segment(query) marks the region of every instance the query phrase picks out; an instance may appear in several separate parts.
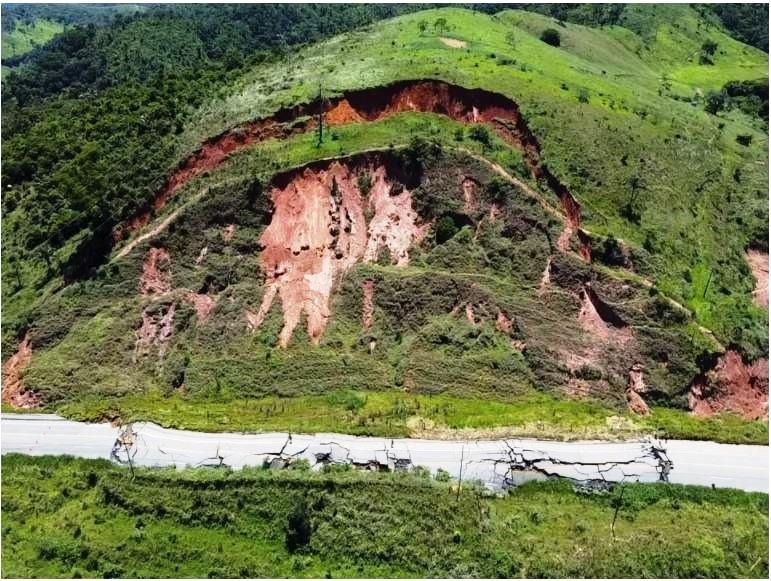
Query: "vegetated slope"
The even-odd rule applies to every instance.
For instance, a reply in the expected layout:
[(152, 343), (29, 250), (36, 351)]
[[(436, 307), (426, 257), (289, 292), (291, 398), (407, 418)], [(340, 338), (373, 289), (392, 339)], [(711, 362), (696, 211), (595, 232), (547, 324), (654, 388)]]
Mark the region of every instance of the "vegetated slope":
[(507, 497), (493, 497), (469, 482), (459, 492), (445, 472), (432, 481), (427, 473), (365, 474), (331, 469), (316, 475), (299, 466), (286, 470), (249, 469), (237, 472), (198, 469), (194, 472), (137, 470), (133, 479), (127, 469), (99, 461), (9, 455), (3, 457), (3, 577), (511, 577), (764, 577), (768, 570), (768, 497), (764, 494), (673, 485), (631, 484), (601, 493), (576, 490), (562, 482), (531, 483), (513, 490)]
[(24, 54), (28, 52), (34, 48), (43, 44), (65, 29), (62, 25), (56, 22), (43, 19), (36, 19), (32, 23), (28, 24), (20, 22), (16, 23), (15, 27), (9, 30), (4, 29), (2, 32), (2, 53), (4, 59)]
[[(216, 398), (322, 393), (342, 387), (512, 399), (538, 391), (596, 399), (645, 412), (645, 399), (684, 409), (732, 410), (762, 418), (767, 385), (761, 366), (744, 365), (767, 352), (766, 311), (752, 304), (753, 279), (743, 252), (761, 241), (768, 209), (760, 202), (767, 159), (761, 121), (737, 109), (713, 116), (675, 96), (760, 74), (767, 57), (708, 27), (701, 33), (691, 12), (681, 10), (683, 25), (661, 36), (694, 44), (699, 33), (723, 46), (711, 64), (693, 65), (684, 52), (659, 60), (665, 46), (616, 27), (607, 32), (569, 25), (562, 30), (563, 46), (554, 49), (537, 38), (544, 17), (518, 12), (493, 18), (450, 8), (405, 17), (301, 51), (280, 65), (257, 66), (230, 98), (207, 105), (177, 140), (183, 162), (164, 185), (147, 192), (158, 216), (140, 213), (128, 230), (139, 228), (98, 275), (52, 296), (11, 326), (17, 340), (27, 336), (34, 352), (21, 393), (36, 393), (47, 402), (156, 390)], [(325, 122), (333, 129), (316, 149), (313, 133), (319, 70), (324, 70)], [(687, 304), (723, 343), (737, 347), (718, 361), (719, 348), (678, 303)], [(416, 140), (404, 153), (345, 154), (400, 145), (421, 134), (445, 148)], [(98, 255), (127, 232), (103, 230)], [(465, 41), (466, 50), (446, 45), (439, 34)], [(26, 206), (23, 201), (8, 221), (17, 228)], [(665, 89), (659, 74), (674, 77)], [(438, 76), (452, 84), (423, 80)], [(459, 146), (474, 154), (452, 153)]]

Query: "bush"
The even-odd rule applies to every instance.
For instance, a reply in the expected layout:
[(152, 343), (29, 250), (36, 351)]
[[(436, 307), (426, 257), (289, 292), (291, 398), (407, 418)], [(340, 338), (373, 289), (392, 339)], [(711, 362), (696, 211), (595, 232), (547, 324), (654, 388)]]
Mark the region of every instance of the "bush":
[(482, 144), (483, 146), (488, 147), (492, 146), (491, 136), (489, 130), (485, 126), (480, 124), (476, 124), (471, 126), (468, 131), (469, 137), (474, 140)]
[(559, 31), (549, 28), (544, 30), (541, 34), (540, 39), (544, 42), (550, 45), (555, 47), (559, 47), (561, 43), (561, 37)]
[(295, 506), (288, 518), (286, 528), (285, 541), (287, 549), (290, 553), (294, 553), (306, 546), (310, 543), (312, 529), (310, 521), (310, 517), (307, 505), (305, 500), (300, 500)]

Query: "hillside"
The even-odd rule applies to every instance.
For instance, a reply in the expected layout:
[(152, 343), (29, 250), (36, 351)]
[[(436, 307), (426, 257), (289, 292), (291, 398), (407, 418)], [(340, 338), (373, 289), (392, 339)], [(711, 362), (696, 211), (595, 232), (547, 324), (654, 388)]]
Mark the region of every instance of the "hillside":
[[(416, 433), (452, 429), (507, 429), (526, 434), (622, 436), (657, 430), (668, 436), (758, 442), (767, 441), (768, 55), (729, 36), (717, 21), (685, 6), (625, 7), (622, 23), (594, 28), (514, 9), (489, 15), (458, 8), (427, 10), (384, 20), (320, 42), (242, 60), (232, 67), (209, 63), (211, 46), (194, 44), (195, 30), (170, 16), (128, 23), (119, 33), (158, 40), (160, 31), (173, 30), (175, 42), (145, 45), (166, 52), (161, 60), (123, 60), (134, 40), (109, 45), (110, 84), (85, 101), (39, 94), (22, 77), (3, 114), (11, 113), (11, 132), (4, 135), (3, 338), (4, 402), (19, 407), (45, 407), (83, 418), (151, 419), (170, 425), (226, 429), (235, 420), (241, 429), (326, 429), (325, 409), (356, 433)], [(559, 47), (540, 40), (550, 27), (559, 35)], [(184, 75), (162, 68), (171, 59), (183, 62)], [(503, 406), (504, 414), (483, 414), (484, 405)]]

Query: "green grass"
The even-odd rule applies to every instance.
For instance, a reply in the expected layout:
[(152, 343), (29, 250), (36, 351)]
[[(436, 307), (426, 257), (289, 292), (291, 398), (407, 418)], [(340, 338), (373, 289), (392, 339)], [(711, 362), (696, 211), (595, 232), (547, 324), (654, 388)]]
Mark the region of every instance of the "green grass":
[[(436, 482), (419, 473), (363, 474), (350, 471), (311, 473), (301, 469), (278, 471), (248, 469), (237, 472), (204, 469), (180, 471), (139, 469), (132, 480), (128, 469), (100, 461), (8, 455), (3, 457), (3, 577), (611, 577), (765, 577), (768, 573), (768, 496), (763, 494), (689, 486), (632, 484), (604, 493), (579, 492), (563, 481), (531, 483), (498, 498), (469, 483), (458, 494), (453, 483)], [(307, 538), (288, 535), (290, 521), (310, 528)], [(618, 505), (614, 535), (610, 527)]]
[(64, 30), (64, 25), (58, 22), (44, 19), (37, 19), (31, 24), (26, 24), (22, 22), (17, 22), (15, 28), (11, 31), (2, 31), (2, 52), (3, 58), (8, 58), (24, 54), (39, 46), (44, 44)]
[(51, 409), (73, 420), (93, 422), (119, 418), (125, 423), (133, 421), (151, 421), (165, 427), (200, 431), (225, 432), (291, 431), (297, 433), (333, 432), (386, 437), (419, 437), (434, 438), (535, 437), (566, 440), (595, 439), (625, 439), (650, 434), (672, 439), (709, 440), (728, 443), (768, 444), (768, 422), (748, 421), (729, 414), (709, 419), (696, 418), (683, 411), (654, 407), (650, 416), (642, 417), (609, 409), (600, 403), (559, 399), (536, 393), (507, 402), (460, 398), (443, 395), (428, 396), (412, 395), (401, 392), (369, 392), (337, 389), (327, 395), (286, 398), (271, 397), (254, 399), (204, 400), (179, 396), (163, 397), (158, 394), (135, 395), (118, 398), (88, 398)]

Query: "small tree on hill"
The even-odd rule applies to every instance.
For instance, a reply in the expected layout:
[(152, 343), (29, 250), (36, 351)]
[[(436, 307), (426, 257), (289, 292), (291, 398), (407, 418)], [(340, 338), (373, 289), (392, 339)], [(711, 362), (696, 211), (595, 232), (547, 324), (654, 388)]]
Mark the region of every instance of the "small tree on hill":
[(561, 37), (559, 31), (551, 28), (544, 30), (539, 38), (544, 42), (555, 47), (559, 47), (561, 43)]
[(446, 32), (449, 30), (446, 18), (442, 17), (436, 19), (433, 25), (435, 32)]

